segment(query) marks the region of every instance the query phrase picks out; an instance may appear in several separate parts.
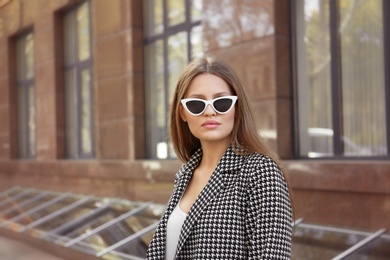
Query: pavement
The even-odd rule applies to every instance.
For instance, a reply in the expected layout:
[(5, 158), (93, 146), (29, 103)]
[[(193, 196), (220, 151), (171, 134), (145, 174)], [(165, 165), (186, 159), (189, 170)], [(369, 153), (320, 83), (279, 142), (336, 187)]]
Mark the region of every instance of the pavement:
[(21, 242), (8, 238), (0, 236), (0, 260), (65, 260), (63, 259), (41, 251)]

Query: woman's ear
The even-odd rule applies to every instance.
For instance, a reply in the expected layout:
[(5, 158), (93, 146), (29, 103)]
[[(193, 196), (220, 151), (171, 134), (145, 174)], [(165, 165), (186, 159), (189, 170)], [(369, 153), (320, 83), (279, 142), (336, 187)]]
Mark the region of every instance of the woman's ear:
[(180, 106), (179, 109), (180, 116), (183, 121), (186, 122), (187, 122), (186, 116), (185, 113), (183, 106)]

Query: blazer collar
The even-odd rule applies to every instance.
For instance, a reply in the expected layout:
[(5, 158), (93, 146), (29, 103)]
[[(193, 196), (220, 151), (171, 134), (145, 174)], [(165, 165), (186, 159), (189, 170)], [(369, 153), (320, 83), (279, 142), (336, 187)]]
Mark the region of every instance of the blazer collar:
[[(196, 224), (198, 219), (201, 218), (202, 212), (207, 208), (209, 204), (217, 195), (221, 193), (228, 184), (234, 182), (238, 172), (241, 168), (245, 160), (246, 156), (240, 155), (235, 152), (232, 147), (229, 147), (221, 159), (215, 170), (211, 176), (208, 183), (201, 192), (191, 208), (183, 225), (178, 244), (177, 253), (179, 253), (185, 242), (192, 231), (193, 226)], [(170, 210), (169, 214), (177, 204), (186, 188), (191, 177), (194, 171), (199, 164), (203, 153), (201, 147), (180, 170), (177, 182), (177, 187), (174, 198), (172, 198)]]
[[(236, 153), (244, 152), (238, 147), (234, 148), (230, 146), (223, 155), (214, 172), (226, 172), (226, 171), (230, 172), (235, 171), (241, 168), (243, 160), (247, 157)], [(189, 181), (194, 171), (200, 163), (203, 155), (203, 151), (200, 147), (191, 157), (189, 161), (181, 167), (178, 173), (179, 180)]]

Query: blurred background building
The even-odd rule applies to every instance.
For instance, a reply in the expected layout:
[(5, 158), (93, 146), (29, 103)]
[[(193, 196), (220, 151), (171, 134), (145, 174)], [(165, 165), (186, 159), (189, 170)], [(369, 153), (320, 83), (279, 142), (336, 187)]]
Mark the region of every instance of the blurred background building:
[(384, 0), (123, 0), (0, 0), (0, 192), (16, 186), (105, 197), (118, 197), (130, 200), (165, 204), (172, 190), (174, 175), (181, 165), (172, 151), (167, 132), (167, 113), (177, 77), (190, 60), (206, 53), (221, 57), (230, 63), (238, 72), (249, 94), (259, 132), (281, 157), (294, 197), (295, 217), (313, 223), (368, 230), (390, 227), (390, 155), (390, 2)]

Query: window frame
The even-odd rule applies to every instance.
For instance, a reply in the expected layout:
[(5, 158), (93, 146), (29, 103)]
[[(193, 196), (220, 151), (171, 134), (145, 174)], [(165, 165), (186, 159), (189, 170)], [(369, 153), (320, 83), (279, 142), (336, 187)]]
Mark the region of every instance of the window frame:
[[(390, 2), (386, 0), (382, 0), (383, 10), (383, 25), (384, 47), (385, 45), (384, 52), (384, 72), (390, 72)], [(386, 131), (387, 135), (387, 149), (388, 157), (390, 157), (390, 120), (390, 73), (386, 73), (385, 73), (384, 77), (385, 85), (385, 90), (386, 120), (386, 127), (387, 127)]]
[[(166, 93), (164, 102), (165, 111), (169, 111), (169, 96), (167, 93), (169, 93), (169, 61), (168, 40), (170, 36), (177, 35), (178, 33), (185, 32), (187, 33), (187, 62), (191, 61), (193, 57), (192, 56), (191, 33), (192, 29), (198, 26), (201, 26), (202, 22), (201, 19), (194, 21), (192, 19), (191, 10), (192, 4), (192, 0), (184, 0), (185, 8), (185, 18), (184, 22), (171, 26), (169, 25), (168, 12), (168, 0), (161, 0), (163, 5), (163, 29), (161, 33), (157, 33), (151, 36), (144, 36), (143, 42), (143, 46), (151, 45), (161, 40), (163, 44), (163, 79), (164, 77), (163, 85), (164, 93)], [(147, 146), (145, 150), (145, 157), (148, 159), (159, 159), (164, 160), (175, 159), (169, 148), (169, 142), (167, 137), (167, 158), (162, 159), (160, 158), (154, 158), (152, 154), (148, 154), (149, 149), (150, 149), (148, 141), (149, 136), (146, 133), (145, 138), (145, 146)], [(167, 117), (165, 117), (165, 121), (166, 131), (169, 126)], [(147, 102), (143, 102), (145, 103), (144, 111), (148, 111)], [(143, 2), (143, 15), (145, 12), (145, 5)], [(145, 121), (148, 117), (148, 114), (145, 115)], [(148, 88), (145, 83), (145, 88)], [(146, 95), (144, 99), (146, 101)], [(145, 95), (147, 92), (145, 90)]]
[[(10, 91), (14, 95), (15, 105), (15, 117), (16, 115), (15, 127), (17, 131), (16, 138), (16, 155), (18, 159), (31, 160), (36, 159), (37, 155), (36, 141), (37, 141), (36, 101), (35, 74), (35, 35), (33, 29), (30, 29), (20, 34), (15, 37), (13, 44), (14, 49), (13, 49), (15, 61), (14, 67), (15, 71), (14, 76), (14, 84), (10, 87), (15, 87), (15, 91)], [(33, 74), (31, 78), (26, 79), (24, 75), (22, 79), (19, 79), (19, 55), (21, 55), (22, 61), (23, 64), (20, 64), (22, 66), (23, 74), (27, 73), (25, 72), (26, 63), (26, 58), (25, 54), (20, 54), (17, 52), (19, 51), (18, 46), (20, 41), (23, 41), (23, 45), (25, 46), (26, 37), (32, 35), (34, 47), (33, 48), (33, 59), (32, 68)], [(30, 132), (31, 130), (28, 125), (30, 120), (31, 120), (29, 110), (30, 105), (28, 96), (29, 94), (30, 88), (32, 88), (34, 99), (34, 104), (33, 102), (35, 112), (34, 115), (35, 129), (33, 133), (31, 133), (35, 135), (35, 142), (34, 151), (35, 152), (31, 153), (31, 147)], [(22, 108), (23, 112), (26, 116), (22, 127), (20, 124), (19, 112)], [(22, 100), (23, 104), (18, 103), (20, 102), (18, 95), (20, 87), (22, 90)], [(23, 137), (24, 141), (22, 141), (21, 134), (20, 132), (21, 128), (26, 129)], [(22, 145), (23, 149), (19, 149)]]
[[(390, 158), (390, 77), (389, 73), (384, 73), (385, 114), (386, 124), (386, 143), (387, 155), (359, 156), (349, 156), (343, 154), (344, 150), (342, 138), (342, 108), (341, 79), (342, 75), (341, 66), (341, 47), (340, 38), (338, 34), (339, 17), (338, 16), (338, 0), (329, 0), (329, 24), (330, 46), (329, 52), (332, 58), (330, 72), (331, 70), (331, 103), (332, 107), (331, 112), (333, 128), (333, 155), (313, 158), (300, 155), (299, 126), (298, 95), (298, 61), (297, 35), (296, 12), (296, 0), (290, 2), (290, 9), (292, 13), (291, 17), (292, 31), (292, 52), (293, 91), (294, 125), (294, 153), (296, 158), (312, 160), (355, 160), (358, 158), (363, 158), (366, 160), (381, 160)], [(383, 26), (384, 63), (384, 72), (390, 71), (390, 2), (386, 0), (382, 0)]]
[[(63, 68), (62, 72), (63, 76), (64, 85), (63, 89), (64, 93), (64, 109), (65, 117), (64, 122), (65, 140), (64, 138), (65, 149), (64, 154), (66, 159), (91, 159), (95, 158), (94, 117), (94, 100), (93, 77), (93, 71), (92, 30), (92, 1), (86, 0), (64, 11), (61, 16), (62, 38), (62, 42)], [(69, 64), (65, 64), (65, 48), (67, 41), (65, 37), (65, 17), (77, 11), (84, 3), (88, 3), (89, 33), (89, 42), (90, 56), (88, 59), (81, 61), (77, 60)], [(68, 134), (66, 124), (67, 103), (65, 78), (66, 72), (75, 70), (76, 84), (75, 89), (77, 98), (76, 105), (77, 115), (75, 119), (76, 129), (76, 141), (77, 147), (75, 156), (69, 152), (67, 147), (75, 140), (68, 140), (67, 136)], [(91, 138), (91, 153), (84, 153), (82, 147), (82, 127), (81, 129), (82, 121), (81, 115), (82, 113), (82, 99), (81, 94), (82, 90), (81, 75), (83, 70), (89, 70), (90, 79), (89, 86), (90, 93), (89, 100), (89, 105), (91, 116), (89, 124), (90, 124), (89, 134)], [(75, 38), (75, 42), (78, 43), (77, 21), (73, 20), (75, 26), (72, 32)], [(73, 51), (74, 57), (78, 57), (79, 46), (76, 44)], [(75, 18), (77, 16), (73, 14)]]

